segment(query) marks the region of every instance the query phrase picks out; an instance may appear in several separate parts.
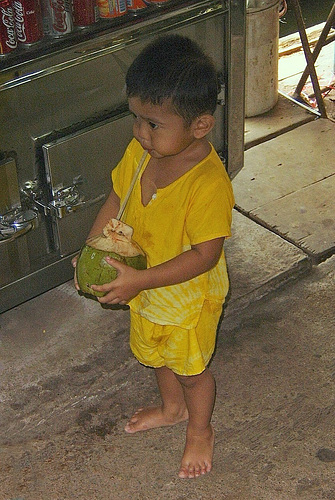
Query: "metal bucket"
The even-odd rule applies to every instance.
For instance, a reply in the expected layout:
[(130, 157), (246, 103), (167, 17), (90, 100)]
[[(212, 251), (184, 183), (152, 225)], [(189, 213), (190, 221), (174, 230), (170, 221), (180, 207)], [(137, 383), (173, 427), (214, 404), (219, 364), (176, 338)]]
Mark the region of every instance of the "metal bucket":
[(280, 0), (247, 0), (246, 31), (246, 70), (245, 93), (245, 111), (246, 117), (250, 117), (262, 114), (271, 109), (275, 106), (278, 100), (278, 54), (279, 32), (279, 12)]

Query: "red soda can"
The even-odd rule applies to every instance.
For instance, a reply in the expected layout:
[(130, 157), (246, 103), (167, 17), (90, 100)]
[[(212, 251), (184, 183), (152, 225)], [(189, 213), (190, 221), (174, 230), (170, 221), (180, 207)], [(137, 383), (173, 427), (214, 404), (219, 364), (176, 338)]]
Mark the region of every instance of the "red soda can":
[(96, 0), (72, 0), (73, 14), (73, 21), (74, 25), (82, 28), (93, 24), (97, 22), (99, 18), (99, 10), (97, 5)]
[(43, 30), (40, 0), (13, 0), (12, 5), (14, 13), (15, 26), (18, 43), (28, 46), (40, 40), (43, 36)]
[(72, 32), (73, 28), (72, 9), (71, 0), (43, 0), (42, 3), (43, 25), (44, 29), (44, 33), (54, 38), (61, 37), (68, 33)]
[(146, 8), (147, 8), (147, 4), (143, 1), (145, 0), (127, 0), (127, 7), (128, 11), (133, 13), (137, 13), (142, 10)]
[(14, 15), (13, 10), (11, 4), (11, 0), (0, 0), (0, 56), (4, 56), (9, 53), (17, 47), (17, 40), (15, 28)]
[(97, 4), (99, 9), (99, 13), (101, 18), (114, 18), (119, 17), (127, 13), (127, 0), (97, 0)]

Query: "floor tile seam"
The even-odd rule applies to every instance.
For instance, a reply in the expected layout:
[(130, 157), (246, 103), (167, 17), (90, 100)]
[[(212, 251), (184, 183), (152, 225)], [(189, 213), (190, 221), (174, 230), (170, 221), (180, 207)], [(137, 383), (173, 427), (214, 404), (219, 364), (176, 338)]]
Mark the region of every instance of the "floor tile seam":
[(271, 233), (279, 237), (282, 241), (290, 244), (298, 250), (308, 259), (309, 259), (312, 265), (316, 265), (326, 260), (332, 256), (335, 252), (335, 246), (331, 246), (330, 248), (326, 249), (318, 254), (314, 254), (307, 249), (300, 245), (293, 239), (287, 236), (287, 233), (280, 232), (277, 226), (272, 225), (268, 224), (265, 220), (258, 216), (249, 212), (247, 212), (241, 208), (235, 206), (234, 208), (240, 213), (248, 218), (259, 226), (267, 230)]
[(301, 247), (297, 245), (295, 241), (287, 237), (277, 229), (276, 230), (277, 226), (270, 225), (263, 219), (259, 216), (251, 212), (249, 212), (238, 206), (235, 206), (234, 209), (241, 214), (245, 216), (256, 224), (260, 227), (266, 229), (266, 230), (282, 239), (285, 242), (292, 244), (296, 248), (302, 252), (308, 259), (311, 256), (305, 252)]
[(297, 123), (292, 123), (286, 126), (282, 129), (277, 131), (271, 132), (261, 137), (249, 141), (245, 141), (244, 146), (244, 151), (248, 151), (254, 147), (263, 144), (280, 136), (286, 133), (294, 130), (305, 124), (310, 123), (313, 119), (313, 117), (305, 117), (301, 122)]
[[(264, 209), (264, 207), (274, 204), (286, 198), (301, 194), (304, 191), (314, 186), (325, 182), (330, 179), (335, 178), (335, 172), (327, 175), (321, 179), (318, 179), (298, 188), (294, 188), (294, 189), (263, 204), (255, 206), (250, 209), (245, 209), (237, 202), (234, 207), (239, 211), (243, 211), (245, 213), (250, 213), (254, 211)], [(235, 195), (237, 194), (237, 190), (235, 190)]]

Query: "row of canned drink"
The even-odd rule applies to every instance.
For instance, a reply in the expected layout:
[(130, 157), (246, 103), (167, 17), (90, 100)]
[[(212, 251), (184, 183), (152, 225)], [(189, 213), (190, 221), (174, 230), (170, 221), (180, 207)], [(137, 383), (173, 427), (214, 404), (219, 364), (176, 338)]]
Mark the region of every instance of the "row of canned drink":
[(4, 57), (20, 46), (28, 47), (42, 40), (45, 35), (54, 38), (60, 38), (78, 28), (92, 27), (99, 19), (113, 19), (124, 15), (129, 12), (137, 13), (153, 4), (158, 5), (168, 2), (170, 0), (0, 0), (0, 57)]

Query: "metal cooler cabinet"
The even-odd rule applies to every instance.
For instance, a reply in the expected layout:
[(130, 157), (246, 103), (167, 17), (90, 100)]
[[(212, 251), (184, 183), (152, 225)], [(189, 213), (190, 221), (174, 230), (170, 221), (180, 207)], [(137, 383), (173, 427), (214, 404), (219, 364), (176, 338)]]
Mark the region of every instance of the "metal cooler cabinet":
[(199, 42), (212, 57), (222, 74), (222, 87), (215, 131), (210, 138), (224, 159), (232, 178), (243, 166), (245, 23), (245, 4), (239, 0), (171, 1), (164, 8), (148, 9), (148, 14), (132, 18), (128, 16), (92, 32), (75, 34), (59, 42), (23, 51), (0, 62), (0, 313), (72, 278), (73, 274), (71, 260), (83, 243), (94, 219), (110, 188), (110, 172), (119, 160), (132, 135), (132, 119), (128, 111), (124, 90), (125, 73), (132, 60), (154, 36), (170, 32), (183, 34)]

